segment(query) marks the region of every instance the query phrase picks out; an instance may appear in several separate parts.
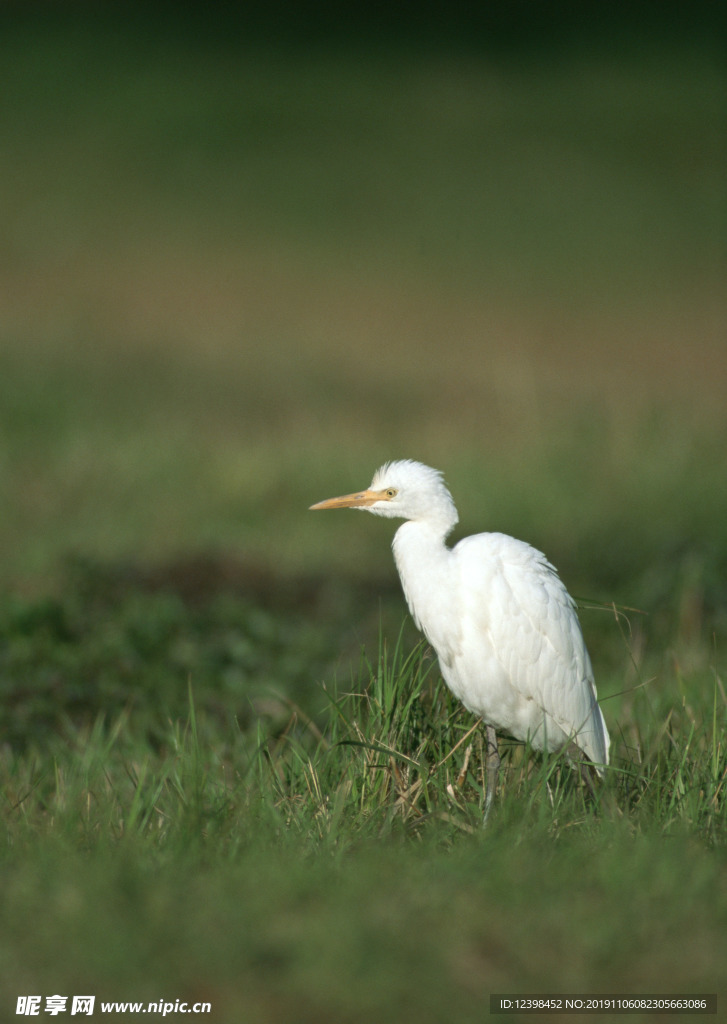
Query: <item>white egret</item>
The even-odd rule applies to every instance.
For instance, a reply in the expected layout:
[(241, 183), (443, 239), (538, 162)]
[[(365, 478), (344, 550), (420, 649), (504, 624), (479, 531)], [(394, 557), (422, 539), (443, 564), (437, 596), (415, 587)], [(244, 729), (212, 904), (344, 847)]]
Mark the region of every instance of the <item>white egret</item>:
[(376, 472), (369, 489), (316, 503), (311, 509), (358, 508), (380, 516), (405, 519), (393, 538), (393, 553), (411, 615), (437, 653), (443, 678), (455, 696), (487, 725), (487, 787), (485, 819), (491, 806), (500, 764), (496, 732), (505, 732), (539, 750), (568, 750), (573, 756), (590, 761), (600, 775), (608, 763), (609, 735), (598, 703), (592, 668), (573, 601), (546, 556), (526, 543), (500, 533), (482, 533), (465, 538), (449, 549), (444, 541), (458, 521), (457, 509), (440, 472), (413, 460), (388, 462)]

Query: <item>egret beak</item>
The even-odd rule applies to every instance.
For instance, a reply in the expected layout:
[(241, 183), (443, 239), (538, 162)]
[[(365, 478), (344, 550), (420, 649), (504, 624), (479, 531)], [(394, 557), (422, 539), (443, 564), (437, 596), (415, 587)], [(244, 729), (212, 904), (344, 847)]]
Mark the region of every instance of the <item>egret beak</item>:
[(342, 496), (331, 498), (310, 506), (310, 510), (318, 510), (344, 508), (363, 508), (368, 507), (379, 501), (386, 500), (390, 500), (390, 495), (385, 491), (377, 491), (367, 490)]

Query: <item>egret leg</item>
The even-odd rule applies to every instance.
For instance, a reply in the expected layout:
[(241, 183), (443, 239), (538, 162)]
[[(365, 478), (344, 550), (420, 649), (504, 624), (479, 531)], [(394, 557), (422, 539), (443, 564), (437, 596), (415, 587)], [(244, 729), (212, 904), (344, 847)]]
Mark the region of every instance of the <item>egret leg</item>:
[(578, 767), (581, 780), (588, 791), (591, 798), (595, 800), (596, 796), (593, 781), (593, 769), (589, 763), (584, 762), (584, 755), (574, 742), (568, 749), (568, 753), (571, 759)]
[(596, 794), (593, 782), (592, 770), (589, 765), (581, 764), (580, 767), (580, 775), (582, 781), (585, 785), (592, 800), (596, 800)]
[(486, 729), (486, 753), (485, 757), (486, 771), (486, 794), (484, 808), (483, 826), (487, 823), (488, 818), (495, 795), (501, 761), (499, 753), (496, 732), (494, 726), (487, 724)]

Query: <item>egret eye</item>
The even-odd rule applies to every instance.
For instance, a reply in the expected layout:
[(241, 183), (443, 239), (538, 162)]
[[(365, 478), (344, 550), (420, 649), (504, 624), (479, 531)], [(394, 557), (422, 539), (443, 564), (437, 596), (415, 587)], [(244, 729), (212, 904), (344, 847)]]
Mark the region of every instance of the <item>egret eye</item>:
[(396, 488), (387, 488), (385, 493), (386, 493), (387, 498), (391, 498), (395, 497), (397, 493), (398, 493)]

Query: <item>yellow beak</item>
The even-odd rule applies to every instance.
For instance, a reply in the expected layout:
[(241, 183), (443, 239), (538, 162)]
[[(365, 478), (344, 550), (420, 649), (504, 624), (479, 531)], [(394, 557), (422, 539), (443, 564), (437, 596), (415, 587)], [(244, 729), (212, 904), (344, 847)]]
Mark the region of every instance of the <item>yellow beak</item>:
[(377, 491), (367, 490), (325, 500), (311, 506), (309, 510), (322, 510), (326, 509), (368, 507), (378, 501), (385, 500), (390, 500), (390, 495), (385, 491)]

